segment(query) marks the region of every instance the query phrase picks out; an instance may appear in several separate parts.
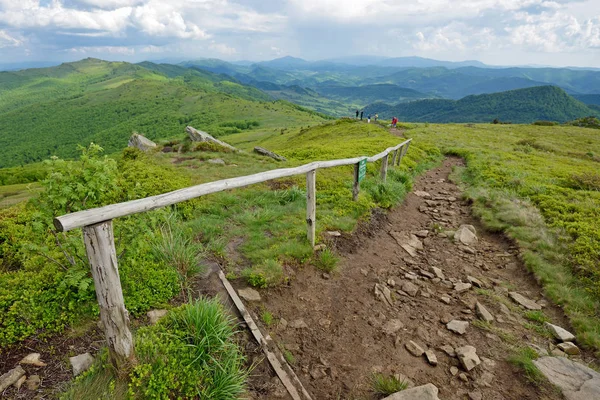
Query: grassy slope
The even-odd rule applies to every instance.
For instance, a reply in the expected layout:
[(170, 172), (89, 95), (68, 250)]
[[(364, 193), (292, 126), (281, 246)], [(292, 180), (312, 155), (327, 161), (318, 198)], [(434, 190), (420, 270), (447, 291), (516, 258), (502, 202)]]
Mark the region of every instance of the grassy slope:
[(457, 101), (449, 100), (424, 100), (408, 103), (403, 103), (392, 106), (387, 106), (383, 104), (374, 104), (366, 108), (366, 112), (378, 112), (384, 118), (390, 118), (396, 115), (400, 120), (418, 122), (490, 122), (497, 118), (501, 121), (510, 121), (514, 123), (530, 123), (536, 120), (547, 120), (565, 122), (589, 115), (597, 115), (596, 111), (591, 109), (584, 104), (576, 100), (557, 87), (544, 86), (514, 90), (499, 93), (469, 96)]
[(189, 71), (172, 79), (163, 74), (172, 74), (171, 69), (155, 68), (157, 72), (126, 63), (112, 63), (90, 59), (51, 68), (0, 74), (0, 88), (4, 89), (0, 105), (0, 146), (5, 149), (0, 156), (0, 168), (38, 161), (53, 155), (72, 157), (76, 155), (76, 145), (96, 141), (110, 152), (123, 148), (133, 129), (153, 139), (179, 136), (187, 124), (217, 135), (231, 131), (221, 124), (241, 120), (258, 121), (260, 130), (319, 123), (323, 118), (289, 103), (266, 101), (270, 97), (257, 90), (206, 72)]
[(542, 279), (549, 297), (564, 307), (578, 333), (579, 341), (600, 351), (600, 321), (598, 317), (600, 309), (600, 228), (598, 224), (600, 205), (600, 175), (597, 174), (600, 150), (596, 130), (572, 127), (543, 127), (520, 125), (429, 125), (410, 130), (407, 134), (417, 141), (437, 145), (444, 151), (461, 155), (467, 159), (468, 167), (465, 176), (466, 182), (471, 186), (470, 195), (476, 202), (476, 210), (491, 228), (505, 230), (521, 244), (525, 263)]

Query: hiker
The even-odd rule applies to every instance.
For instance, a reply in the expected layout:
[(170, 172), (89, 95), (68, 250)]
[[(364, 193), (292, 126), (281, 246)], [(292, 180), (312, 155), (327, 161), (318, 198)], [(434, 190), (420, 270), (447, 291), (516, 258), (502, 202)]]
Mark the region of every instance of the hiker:
[(362, 122), (363, 118), (363, 111), (361, 111), (360, 114), (360, 119)]
[(378, 114), (375, 114), (374, 119), (375, 122), (377, 122), (378, 118)]
[(398, 121), (396, 117), (393, 117), (392, 120), (392, 127), (395, 128), (396, 128), (396, 125)]
[(356, 119), (358, 119), (359, 114), (359, 110), (356, 110)]
[(370, 123), (371, 116), (369, 113), (367, 117), (367, 122)]

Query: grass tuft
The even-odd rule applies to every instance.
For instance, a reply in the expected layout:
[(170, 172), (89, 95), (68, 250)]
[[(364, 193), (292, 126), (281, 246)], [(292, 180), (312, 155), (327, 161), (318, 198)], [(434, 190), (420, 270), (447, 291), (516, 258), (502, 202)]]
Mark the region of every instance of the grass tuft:
[(542, 383), (546, 381), (543, 375), (535, 365), (532, 361), (540, 357), (539, 356), (538, 353), (530, 347), (522, 347), (515, 351), (515, 353), (508, 358), (508, 362), (521, 369), (522, 369), (528, 381), (536, 385), (540, 385)]
[(374, 373), (370, 379), (370, 383), (371, 387), (375, 394), (382, 397), (391, 395), (392, 394), (403, 390), (408, 387), (408, 382), (404, 380), (401, 380), (395, 376), (392, 375), (388, 376), (378, 373)]
[(331, 272), (335, 270), (339, 261), (339, 257), (332, 251), (328, 247), (318, 253), (317, 257), (316, 255), (315, 265), (318, 269), (327, 272)]

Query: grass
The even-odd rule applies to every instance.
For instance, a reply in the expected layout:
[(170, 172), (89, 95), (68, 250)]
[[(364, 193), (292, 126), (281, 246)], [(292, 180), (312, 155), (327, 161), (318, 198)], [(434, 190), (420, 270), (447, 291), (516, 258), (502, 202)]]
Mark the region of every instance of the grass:
[(510, 332), (494, 325), (488, 322), (477, 319), (471, 322), (472, 325), (478, 328), (489, 332), (495, 334), (500, 337), (502, 341), (508, 344), (515, 344), (519, 342), (519, 339), (517, 338)]
[(328, 273), (333, 272), (336, 268), (339, 261), (339, 257), (332, 251), (327, 248), (318, 253), (315, 261), (315, 265), (318, 269)]
[(0, 186), (0, 209), (9, 207), (19, 203), (27, 200), (34, 196), (40, 190), (40, 186), (36, 183), (26, 183), (24, 184), (17, 184)]
[(378, 373), (374, 373), (370, 379), (370, 385), (373, 391), (377, 396), (381, 397), (388, 396), (392, 394), (403, 390), (408, 387), (408, 382), (399, 379), (393, 375), (387, 376)]
[(539, 356), (536, 351), (529, 347), (523, 347), (518, 349), (508, 358), (508, 362), (522, 370), (526, 378), (529, 382), (538, 386), (546, 382), (546, 379), (532, 361), (540, 357)]
[(600, 353), (600, 231), (597, 223), (600, 206), (600, 192), (593, 189), (598, 162), (587, 153), (598, 154), (600, 147), (594, 130), (561, 126), (505, 125), (475, 125), (449, 124), (445, 125), (414, 125), (406, 134), (416, 140), (438, 145), (443, 152), (465, 158), (468, 166), (458, 173), (468, 199), (473, 202), (473, 211), (490, 231), (503, 231), (519, 245), (523, 262), (539, 279), (543, 286), (546, 297), (563, 308), (575, 330), (579, 343)]
[(527, 320), (539, 323), (540, 325), (551, 320), (545, 315), (543, 311), (535, 310), (529, 310), (524, 312), (524, 316)]
[(127, 379), (117, 379), (108, 365), (107, 351), (103, 351), (93, 367), (74, 381), (71, 387), (60, 397), (64, 399), (113, 399), (178, 398), (227, 399), (238, 398), (245, 393), (245, 384), (249, 371), (244, 365), (245, 359), (235, 340), (234, 321), (223, 309), (217, 299), (211, 300), (202, 299), (173, 310), (155, 326), (141, 328), (137, 333), (135, 353), (137, 362)]
[(274, 321), (274, 318), (272, 314), (268, 311), (264, 310), (261, 314), (261, 319), (265, 324), (268, 327), (272, 325)]

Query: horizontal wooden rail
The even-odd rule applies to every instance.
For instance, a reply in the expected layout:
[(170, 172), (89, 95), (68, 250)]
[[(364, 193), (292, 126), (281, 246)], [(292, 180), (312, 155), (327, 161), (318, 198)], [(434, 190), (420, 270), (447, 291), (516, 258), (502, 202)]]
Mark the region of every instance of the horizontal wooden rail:
[(250, 185), (280, 178), (303, 174), (317, 169), (356, 164), (365, 158), (369, 162), (373, 162), (385, 157), (391, 152), (397, 150), (411, 142), (411, 138), (399, 144), (389, 148), (371, 157), (359, 157), (327, 161), (318, 161), (292, 168), (277, 169), (246, 176), (227, 179), (198, 185), (162, 194), (140, 199), (77, 212), (54, 218), (54, 224), (57, 230), (63, 232), (86, 226), (97, 224), (117, 218), (148, 211), (175, 204), (209, 194)]

